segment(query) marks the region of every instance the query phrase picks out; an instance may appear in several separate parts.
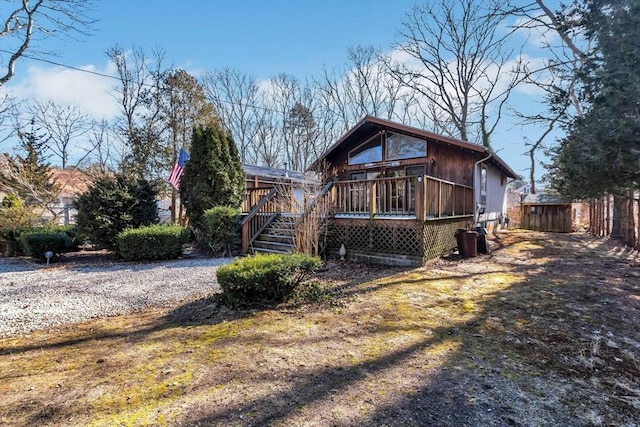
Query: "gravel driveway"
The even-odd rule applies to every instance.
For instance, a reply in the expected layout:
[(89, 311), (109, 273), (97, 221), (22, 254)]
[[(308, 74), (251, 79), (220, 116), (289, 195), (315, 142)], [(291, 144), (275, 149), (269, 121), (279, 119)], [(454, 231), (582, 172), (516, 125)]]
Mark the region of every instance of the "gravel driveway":
[(216, 267), (230, 262), (230, 258), (176, 260), (141, 264), (113, 263), (97, 265), (57, 265), (47, 266), (13, 258), (0, 258), (0, 336), (7, 336), (29, 332), (38, 329), (95, 318), (129, 313), (151, 307), (171, 307), (206, 296), (219, 289), (216, 279)]

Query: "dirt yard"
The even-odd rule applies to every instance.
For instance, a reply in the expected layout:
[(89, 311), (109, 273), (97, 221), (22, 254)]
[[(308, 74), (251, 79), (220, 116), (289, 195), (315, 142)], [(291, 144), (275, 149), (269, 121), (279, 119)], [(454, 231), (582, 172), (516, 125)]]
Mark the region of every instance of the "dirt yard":
[(315, 304), (294, 304), (235, 311), (218, 306), (213, 298), (175, 308), (107, 318), (0, 340), (0, 424), (21, 426), (44, 425), (135, 426), (139, 425), (232, 426), (480, 426), (640, 426), (640, 257), (604, 240), (581, 234), (566, 235), (515, 231), (500, 233), (491, 240), (492, 253), (467, 260), (443, 259), (422, 268), (409, 270), (375, 268), (349, 263), (330, 263), (318, 277), (326, 291)]

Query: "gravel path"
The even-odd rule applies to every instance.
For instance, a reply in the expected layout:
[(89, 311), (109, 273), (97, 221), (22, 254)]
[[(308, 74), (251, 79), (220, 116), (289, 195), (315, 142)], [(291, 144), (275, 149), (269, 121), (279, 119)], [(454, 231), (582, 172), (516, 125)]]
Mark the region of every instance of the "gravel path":
[(230, 262), (230, 258), (180, 260), (140, 264), (117, 263), (98, 265), (47, 266), (32, 263), (22, 259), (0, 258), (0, 337), (25, 333), (35, 330), (95, 318), (129, 313), (151, 307), (171, 307), (206, 296), (219, 289), (216, 279), (216, 267)]

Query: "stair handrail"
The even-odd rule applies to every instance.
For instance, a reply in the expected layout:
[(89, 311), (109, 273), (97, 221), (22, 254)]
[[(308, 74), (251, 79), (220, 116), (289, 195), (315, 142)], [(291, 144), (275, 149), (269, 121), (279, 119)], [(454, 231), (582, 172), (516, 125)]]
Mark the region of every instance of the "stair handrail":
[(319, 200), (326, 196), (329, 191), (332, 187), (334, 183), (333, 181), (328, 181), (325, 185), (321, 190), (317, 197), (315, 197), (308, 207), (305, 208), (303, 215), (303, 217), (305, 217), (312, 212), (317, 204), (318, 200)]
[[(242, 252), (245, 253), (248, 251), (249, 247), (267, 225), (277, 216), (278, 212), (273, 212), (271, 216), (265, 217), (261, 223), (257, 223), (258, 214), (262, 212), (262, 208), (272, 199), (277, 195), (278, 191), (276, 185), (266, 194), (260, 200), (251, 210), (241, 222), (242, 238)], [(264, 213), (270, 213), (265, 211)]]

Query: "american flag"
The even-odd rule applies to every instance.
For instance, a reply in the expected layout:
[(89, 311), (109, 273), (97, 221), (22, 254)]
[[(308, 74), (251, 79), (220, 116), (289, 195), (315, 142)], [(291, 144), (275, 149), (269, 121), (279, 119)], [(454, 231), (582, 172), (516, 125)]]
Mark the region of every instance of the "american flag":
[(185, 163), (189, 158), (189, 154), (182, 148), (180, 148), (179, 156), (170, 173), (168, 178), (168, 182), (173, 185), (177, 189), (179, 189), (180, 183), (180, 179), (183, 173)]

